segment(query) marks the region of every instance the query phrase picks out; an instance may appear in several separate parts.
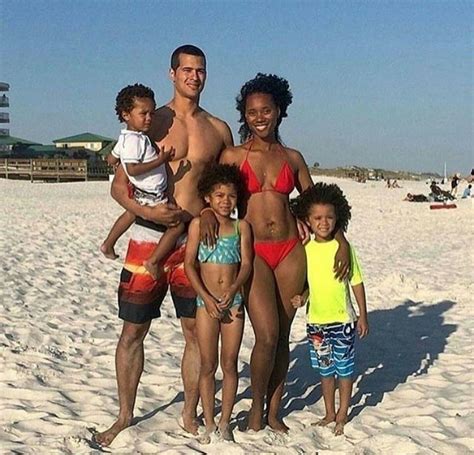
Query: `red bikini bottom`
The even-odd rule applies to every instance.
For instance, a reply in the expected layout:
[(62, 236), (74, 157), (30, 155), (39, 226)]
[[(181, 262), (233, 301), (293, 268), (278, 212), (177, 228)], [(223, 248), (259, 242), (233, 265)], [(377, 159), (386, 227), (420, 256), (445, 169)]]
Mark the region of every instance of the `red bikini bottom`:
[(254, 250), (257, 255), (263, 259), (272, 270), (275, 270), (277, 266), (281, 263), (297, 244), (300, 240), (297, 238), (287, 240), (279, 241), (266, 241), (258, 242), (254, 243)]

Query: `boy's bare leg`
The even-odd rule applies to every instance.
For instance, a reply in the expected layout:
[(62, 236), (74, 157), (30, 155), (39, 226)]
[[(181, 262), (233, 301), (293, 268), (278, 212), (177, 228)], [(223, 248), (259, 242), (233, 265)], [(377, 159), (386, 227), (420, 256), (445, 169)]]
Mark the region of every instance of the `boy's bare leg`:
[(325, 407), (326, 412), (324, 417), (315, 423), (314, 425), (319, 426), (326, 426), (336, 420), (335, 403), (335, 396), (336, 382), (334, 377), (321, 377), (321, 384)]
[(348, 416), (348, 409), (349, 409), (352, 392), (352, 385), (353, 383), (352, 378), (340, 378), (338, 381), (338, 385), (340, 397), (340, 405), (335, 419), (336, 425), (333, 433), (337, 436), (344, 434), (344, 427), (347, 422)]
[(142, 324), (136, 324), (124, 321), (122, 332), (116, 350), (116, 373), (118, 386), (119, 406), (120, 406), (119, 415), (116, 421), (110, 428), (94, 437), (95, 441), (102, 446), (109, 446), (111, 443), (120, 432), (131, 425), (134, 407), (139, 381), (143, 370), (144, 356), (143, 342), (150, 326), (150, 322)]
[(115, 252), (114, 248), (117, 241), (129, 228), (135, 220), (135, 216), (131, 212), (125, 211), (115, 222), (110, 231), (107, 237), (103, 243), (100, 247), (100, 251), (103, 253), (106, 258), (112, 259), (116, 259), (119, 257)]
[(234, 440), (229, 424), (235, 402), (238, 385), (238, 373), (237, 368), (238, 356), (242, 339), (245, 315), (243, 305), (237, 307), (231, 308), (221, 321), (221, 354), (220, 361), (223, 374), (222, 403), (221, 415), (218, 426), (221, 435), (224, 440), (230, 441)]
[(158, 267), (161, 261), (163, 261), (168, 254), (176, 247), (176, 243), (179, 237), (184, 231), (185, 227), (184, 223), (181, 223), (176, 226), (168, 228), (163, 234), (151, 257), (143, 262), (145, 268), (156, 281), (158, 278)]

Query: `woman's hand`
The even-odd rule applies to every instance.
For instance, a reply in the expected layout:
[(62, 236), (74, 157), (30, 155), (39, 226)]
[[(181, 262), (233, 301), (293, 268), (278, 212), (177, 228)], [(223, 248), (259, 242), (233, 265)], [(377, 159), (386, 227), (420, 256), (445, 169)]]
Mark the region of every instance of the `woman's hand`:
[(338, 241), (339, 245), (338, 249), (335, 256), (333, 271), (335, 272), (335, 276), (339, 281), (343, 281), (349, 277), (350, 269), (350, 244), (345, 240), (343, 241)]
[(305, 223), (300, 220), (297, 219), (296, 222), (297, 222), (297, 226), (299, 238), (303, 245), (305, 245), (310, 239), (310, 231), (308, 227)]
[(208, 208), (201, 211), (200, 220), (200, 241), (209, 247), (215, 246), (219, 231), (219, 224), (215, 215), (212, 209)]

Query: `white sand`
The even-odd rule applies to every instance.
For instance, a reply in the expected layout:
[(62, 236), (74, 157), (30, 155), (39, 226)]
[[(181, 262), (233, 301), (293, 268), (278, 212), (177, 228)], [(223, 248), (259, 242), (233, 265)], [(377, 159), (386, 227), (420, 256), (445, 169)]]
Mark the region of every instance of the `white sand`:
[[(472, 200), (459, 200), (457, 209), (431, 211), (428, 204), (401, 202), (407, 191), (428, 193), (427, 184), (402, 182), (404, 189), (387, 190), (381, 182), (361, 184), (345, 180), (336, 180), (347, 194), (354, 211), (348, 237), (357, 248), (365, 272), (371, 334), (367, 340), (358, 344), (358, 371), (351, 414), (345, 436), (334, 438), (330, 428), (320, 429), (309, 425), (324, 413), (320, 385), (309, 365), (305, 336), (304, 311), (299, 311), (292, 329), (291, 362), (284, 404), (285, 420), (292, 432), (283, 438), (267, 430), (251, 434), (235, 430), (236, 444), (220, 443), (203, 446), (182, 431), (177, 423), (183, 399), (179, 368), (183, 342), (170, 300), (165, 300), (163, 318), (154, 322), (146, 343), (146, 363), (135, 410), (140, 422), (119, 435), (109, 450), (114, 453), (209, 453), (232, 454), (256, 453), (385, 454), (465, 454), (474, 451), (472, 405), (472, 331), (473, 259)], [(0, 453), (91, 453), (89, 426), (103, 431), (112, 423), (118, 410), (113, 354), (122, 323), (116, 317), (116, 290), (121, 264), (103, 259), (98, 252), (99, 244), (120, 210), (108, 194), (108, 182), (47, 184), (0, 180), (3, 208), (1, 218), (2, 311), (0, 321), (1, 372), (0, 395)], [(240, 386), (234, 414), (240, 425), (250, 404), (249, 357), (253, 341), (251, 326), (247, 323), (240, 359)], [(117, 248), (123, 258), (126, 242), (124, 238)]]

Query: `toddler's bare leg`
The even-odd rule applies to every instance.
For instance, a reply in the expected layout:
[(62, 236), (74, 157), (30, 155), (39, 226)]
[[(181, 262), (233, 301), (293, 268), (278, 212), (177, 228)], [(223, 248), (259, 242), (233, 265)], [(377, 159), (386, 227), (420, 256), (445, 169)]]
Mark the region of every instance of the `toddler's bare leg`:
[(119, 257), (115, 252), (114, 248), (117, 241), (128, 229), (132, 225), (135, 220), (135, 216), (131, 212), (125, 211), (115, 222), (110, 231), (107, 237), (101, 246), (100, 250), (106, 258), (112, 259), (116, 259)]

